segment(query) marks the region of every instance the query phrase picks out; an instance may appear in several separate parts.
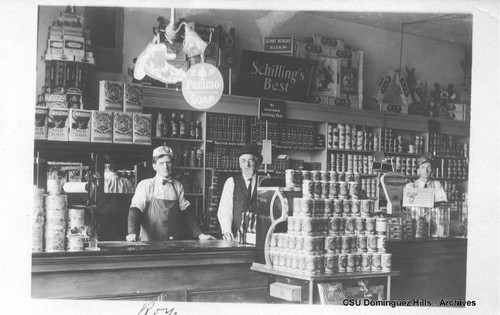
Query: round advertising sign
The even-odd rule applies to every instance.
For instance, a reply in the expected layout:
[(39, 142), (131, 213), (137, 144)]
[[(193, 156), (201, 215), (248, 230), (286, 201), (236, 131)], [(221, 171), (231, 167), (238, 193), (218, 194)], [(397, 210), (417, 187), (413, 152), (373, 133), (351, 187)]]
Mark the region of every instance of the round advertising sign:
[(188, 104), (197, 109), (204, 110), (209, 108), (216, 104), (220, 99), (224, 88), (224, 84), (222, 76), (219, 70), (211, 64), (203, 63), (199, 63), (189, 68), (187, 75), (182, 82), (182, 92), (184, 97)]

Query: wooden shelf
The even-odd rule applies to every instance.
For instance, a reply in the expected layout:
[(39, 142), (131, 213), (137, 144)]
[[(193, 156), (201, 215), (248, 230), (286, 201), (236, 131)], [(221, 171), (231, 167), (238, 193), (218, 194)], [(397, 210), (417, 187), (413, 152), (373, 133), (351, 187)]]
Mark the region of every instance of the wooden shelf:
[(383, 151), (386, 156), (394, 155), (398, 156), (415, 157), (420, 157), (425, 154), (408, 153), (390, 152)]
[(334, 149), (330, 148), (329, 147), (328, 152), (346, 152), (350, 153), (367, 154), (373, 154), (377, 151), (367, 150), (362, 150), (344, 149), (340, 149), (336, 148)]
[(174, 166), (174, 169), (179, 170), (203, 170), (206, 168), (201, 167), (197, 167), (181, 166)]
[(432, 155), (433, 158), (439, 158), (456, 159), (465, 160), (469, 158), (464, 156), (459, 156), (443, 155)]
[(151, 153), (151, 145), (128, 144), (106, 143), (82, 142), (48, 141), (50, 140), (36, 140), (34, 145), (35, 151), (52, 152), (59, 152), (59, 151), (67, 153), (85, 152), (110, 153), (143, 153), (147, 152)]
[(191, 142), (198, 143), (202, 143), (205, 141), (202, 139), (198, 139), (184, 138), (180, 138), (162, 137), (152, 137), (152, 140), (159, 141), (167, 141), (186, 142)]

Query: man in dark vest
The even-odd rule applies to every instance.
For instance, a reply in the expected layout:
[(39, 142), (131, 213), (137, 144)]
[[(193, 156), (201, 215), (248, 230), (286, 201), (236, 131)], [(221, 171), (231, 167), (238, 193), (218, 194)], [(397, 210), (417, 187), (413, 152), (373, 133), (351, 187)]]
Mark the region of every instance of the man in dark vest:
[(258, 208), (256, 188), (257, 188), (257, 171), (259, 166), (262, 161), (262, 156), (255, 145), (245, 144), (240, 149), (238, 155), (239, 165), (242, 173), (231, 177), (226, 180), (220, 199), (218, 211), (218, 218), (221, 228), (223, 239), (230, 240), (234, 239), (237, 232), (241, 225), (242, 217), (242, 213), (249, 211), (256, 214)]

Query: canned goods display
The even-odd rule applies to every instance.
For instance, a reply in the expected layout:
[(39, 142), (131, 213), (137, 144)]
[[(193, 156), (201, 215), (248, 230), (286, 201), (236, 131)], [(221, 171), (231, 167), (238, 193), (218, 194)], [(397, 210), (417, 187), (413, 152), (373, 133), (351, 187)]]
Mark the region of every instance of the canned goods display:
[(347, 254), (347, 262), (346, 271), (349, 272), (354, 272), (356, 269), (357, 259), (358, 255), (356, 254), (351, 253)]
[(360, 200), (358, 199), (353, 199), (351, 205), (351, 214), (354, 216), (359, 217), (361, 215), (360, 210)]
[(366, 233), (371, 234), (369, 235), (375, 234), (375, 218), (371, 218), (369, 217), (365, 219), (365, 227)]
[(351, 200), (348, 199), (344, 199), (343, 202), (343, 212), (345, 216), (351, 216), (351, 212), (352, 204)]
[(367, 236), (363, 235), (357, 235), (357, 251), (360, 252), (366, 252), (367, 250)]
[(384, 253), (386, 252), (386, 246), (387, 236), (385, 235), (377, 235), (377, 252)]
[(356, 219), (352, 217), (348, 217), (347, 219), (346, 217), (345, 233), (348, 234), (355, 234), (355, 231)]
[(310, 180), (303, 180), (302, 187), (302, 192), (303, 198), (312, 198), (314, 197), (315, 187), (314, 182)]
[(301, 215), (309, 217), (312, 216), (313, 210), (313, 199), (306, 197), (305, 197), (301, 199)]
[(340, 255), (339, 253), (338, 266), (338, 272), (346, 272), (347, 266), (347, 254), (345, 253), (341, 253)]
[(365, 218), (357, 217), (355, 223), (355, 232), (358, 234), (364, 234), (365, 232), (365, 224), (366, 220)]
[(387, 231), (387, 218), (376, 218), (376, 223), (375, 228), (376, 234), (380, 234), (385, 235)]
[(385, 253), (381, 254), (381, 259), (382, 271), (391, 271), (392, 269), (392, 254), (390, 253)]
[(381, 262), (381, 254), (379, 253), (374, 253), (373, 252), (371, 260), (372, 258), (371, 270), (374, 271), (379, 271), (382, 269)]
[(331, 199), (324, 199), (324, 216), (328, 218), (333, 216), (333, 200)]
[(377, 241), (378, 237), (375, 235), (368, 235), (367, 238), (367, 248), (368, 252), (376, 252), (377, 250)]
[(371, 261), (372, 255), (369, 253), (362, 253), (361, 256), (362, 259), (361, 264), (361, 271), (369, 271), (371, 270), (371, 266), (372, 262)]

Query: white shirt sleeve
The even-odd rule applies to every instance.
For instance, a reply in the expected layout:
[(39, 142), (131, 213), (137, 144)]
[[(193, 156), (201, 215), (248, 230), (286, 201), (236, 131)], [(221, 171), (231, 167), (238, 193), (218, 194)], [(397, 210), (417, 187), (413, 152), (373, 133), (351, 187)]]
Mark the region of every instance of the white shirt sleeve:
[(136, 190), (132, 199), (131, 202), (130, 208), (135, 207), (139, 209), (144, 212), (146, 208), (147, 203), (150, 198), (149, 199), (150, 190), (150, 186), (151, 184), (149, 179), (145, 179), (147, 180), (143, 180), (137, 185)]
[(190, 206), (190, 202), (184, 198), (184, 188), (182, 184), (180, 182), (176, 181), (175, 182), (175, 188), (176, 188), (178, 193), (179, 207), (181, 211), (186, 209)]
[(447, 202), (447, 198), (446, 193), (444, 190), (444, 189), (439, 181), (433, 181), (434, 190), (435, 196), (435, 202), (439, 202), (442, 201)]
[(223, 234), (231, 231), (232, 222), (233, 218), (233, 204), (234, 182), (233, 177), (229, 177), (226, 181), (224, 185), (223, 189), (219, 203), (218, 213), (217, 214), (219, 222), (221, 227), (221, 231)]

